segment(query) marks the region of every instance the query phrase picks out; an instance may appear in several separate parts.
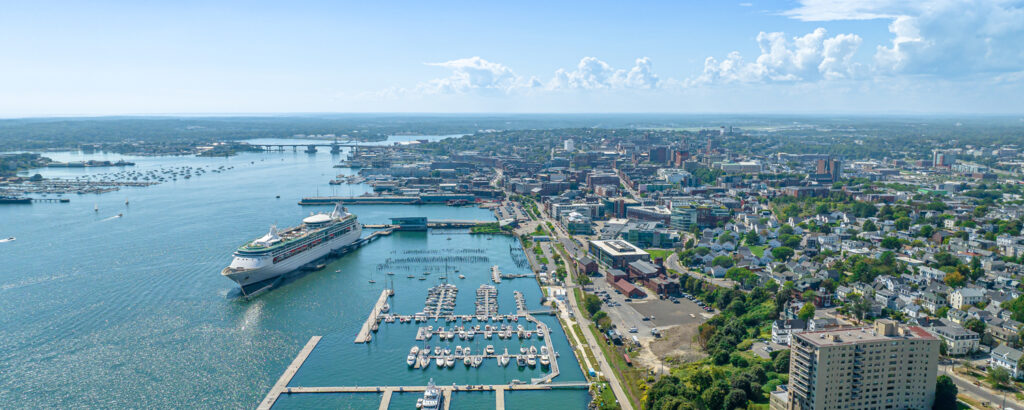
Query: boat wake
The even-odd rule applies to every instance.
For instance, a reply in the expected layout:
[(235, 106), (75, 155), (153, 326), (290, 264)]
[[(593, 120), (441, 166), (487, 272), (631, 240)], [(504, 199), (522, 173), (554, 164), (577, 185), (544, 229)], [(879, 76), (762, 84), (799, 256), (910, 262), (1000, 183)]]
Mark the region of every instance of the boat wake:
[(6, 238), (0, 239), (0, 243), (3, 243), (15, 241), (17, 239), (14, 237), (8, 237), (10, 238)]
[(101, 222), (108, 221), (116, 219), (123, 217), (123, 214), (117, 214), (117, 215), (102, 219)]

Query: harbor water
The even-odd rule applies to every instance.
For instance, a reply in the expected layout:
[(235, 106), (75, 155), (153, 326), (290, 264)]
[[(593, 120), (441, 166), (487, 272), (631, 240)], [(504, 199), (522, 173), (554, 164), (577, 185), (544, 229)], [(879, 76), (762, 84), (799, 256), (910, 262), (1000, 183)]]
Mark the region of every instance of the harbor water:
[[(239, 299), (236, 285), (219, 274), (239, 245), (265, 234), (271, 224), (294, 226), (312, 211), (329, 211), (329, 207), (299, 207), (299, 198), (318, 194), (357, 195), (369, 187), (327, 185), (334, 175), (352, 171), (332, 167), (341, 157), (322, 149), (316, 155), (299, 152), (246, 153), (228, 158), (172, 157), (137, 157), (105, 154), (47, 153), (54, 160), (125, 159), (136, 163), (133, 172), (185, 166), (226, 169), (143, 188), (127, 188), (100, 195), (69, 195), (71, 202), (0, 206), (0, 237), (17, 237), (15, 241), (0, 244), (0, 400), (6, 408), (126, 407), (137, 408), (254, 408), (311, 336), (325, 336), (290, 384), (295, 386), (424, 385), (432, 377), (438, 385), (501, 383), (541, 376), (541, 368), (519, 370), (514, 362), (504, 369), (489, 359), (479, 368), (410, 369), (404, 361), (412, 345), (418, 324), (383, 323), (369, 345), (352, 342), (384, 286), (393, 284), (395, 295), (389, 302), (393, 313), (410, 314), (421, 311), (428, 288), (445, 280), (460, 287), (455, 313), (472, 314), (477, 286), (490, 282), (490, 266), (497, 265), (506, 273), (527, 273), (513, 262), (513, 253), (522, 251), (515, 240), (505, 236), (469, 235), (465, 231), (397, 232), (328, 263), (323, 270), (290, 278), (284, 285), (253, 300)], [(491, 211), (470, 207), (392, 205), (349, 206), (364, 224), (387, 223), (392, 216), (425, 216), (431, 219), (494, 220)], [(508, 408), (583, 408), (589, 399), (585, 389), (506, 393)], [(282, 395), (276, 408), (377, 408), (380, 398), (374, 394)], [(585, 380), (556, 317), (539, 315), (551, 329), (561, 374), (555, 381)], [(513, 290), (522, 291), (530, 309), (540, 309), (541, 291), (532, 278), (504, 280), (498, 287), (499, 314), (514, 312)], [(506, 346), (515, 354), (521, 345), (543, 345), (541, 340), (488, 340), (479, 335), (472, 341), (451, 341), (449, 345), (471, 345), (476, 354), (492, 343), (499, 354)], [(494, 393), (455, 393), (452, 409), (493, 407)], [(118, 172), (117, 168), (31, 169), (49, 178)], [(414, 408), (416, 394), (395, 394), (390, 408)], [(443, 255), (470, 255), (474, 258), (422, 259)], [(436, 337), (426, 344), (440, 344)]]

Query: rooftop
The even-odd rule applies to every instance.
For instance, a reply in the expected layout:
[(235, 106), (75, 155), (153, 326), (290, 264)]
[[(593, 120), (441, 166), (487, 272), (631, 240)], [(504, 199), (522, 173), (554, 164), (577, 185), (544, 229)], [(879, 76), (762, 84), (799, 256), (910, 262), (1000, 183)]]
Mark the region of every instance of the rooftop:
[(590, 242), (609, 254), (613, 256), (638, 255), (647, 255), (647, 253), (638, 247), (624, 240), (595, 240)]
[(919, 326), (902, 326), (888, 320), (877, 320), (874, 327), (849, 327), (799, 333), (795, 336), (819, 347), (825, 347), (900, 340), (939, 340)]

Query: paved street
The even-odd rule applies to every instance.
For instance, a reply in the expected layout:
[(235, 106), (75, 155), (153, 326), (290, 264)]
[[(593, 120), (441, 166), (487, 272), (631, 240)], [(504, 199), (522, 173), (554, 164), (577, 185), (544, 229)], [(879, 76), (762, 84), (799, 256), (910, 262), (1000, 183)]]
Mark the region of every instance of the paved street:
[(686, 273), (688, 272), (706, 282), (712, 283), (718, 286), (732, 289), (738, 284), (734, 281), (729, 279), (708, 277), (698, 272), (691, 272), (688, 268), (684, 267), (679, 263), (678, 254), (672, 253), (666, 258), (665, 263), (667, 268), (675, 270), (681, 273)]

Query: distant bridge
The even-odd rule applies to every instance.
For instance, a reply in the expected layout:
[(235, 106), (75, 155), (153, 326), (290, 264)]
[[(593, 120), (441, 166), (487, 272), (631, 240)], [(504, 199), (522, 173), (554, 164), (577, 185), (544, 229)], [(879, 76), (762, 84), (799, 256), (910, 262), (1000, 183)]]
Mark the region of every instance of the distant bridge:
[(305, 148), (304, 152), (311, 153), (316, 153), (318, 147), (330, 148), (330, 153), (340, 153), (342, 147), (347, 147), (351, 148), (355, 147), (371, 149), (390, 147), (386, 145), (364, 145), (352, 142), (335, 142), (331, 143), (314, 143), (292, 144), (250, 144), (251, 146), (259, 148), (265, 151), (284, 151), (289, 148), (296, 152), (300, 147)]

